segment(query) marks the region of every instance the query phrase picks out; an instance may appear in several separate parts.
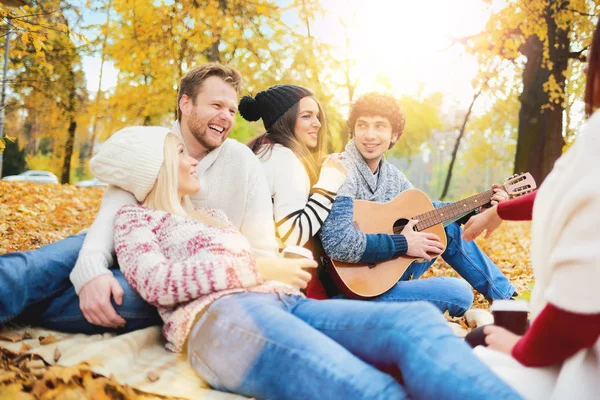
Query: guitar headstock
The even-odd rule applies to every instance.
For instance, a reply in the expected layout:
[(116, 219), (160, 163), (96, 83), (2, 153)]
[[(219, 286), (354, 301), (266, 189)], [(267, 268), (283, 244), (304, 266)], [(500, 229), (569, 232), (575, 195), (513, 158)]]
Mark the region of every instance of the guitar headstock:
[(511, 177), (507, 179), (503, 185), (505, 191), (512, 197), (517, 197), (531, 192), (537, 188), (536, 182), (535, 181), (531, 174), (527, 172), (528, 173), (516, 174)]

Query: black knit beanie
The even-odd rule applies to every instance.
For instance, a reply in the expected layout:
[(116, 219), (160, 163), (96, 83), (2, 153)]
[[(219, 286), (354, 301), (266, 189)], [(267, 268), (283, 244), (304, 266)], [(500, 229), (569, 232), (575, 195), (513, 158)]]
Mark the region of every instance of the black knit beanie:
[(256, 121), (262, 118), (266, 130), (270, 129), (272, 125), (292, 107), (303, 98), (314, 94), (307, 89), (294, 85), (284, 84), (274, 86), (264, 91), (259, 92), (253, 99), (251, 96), (244, 96), (239, 103), (239, 111), (242, 117), (248, 121)]

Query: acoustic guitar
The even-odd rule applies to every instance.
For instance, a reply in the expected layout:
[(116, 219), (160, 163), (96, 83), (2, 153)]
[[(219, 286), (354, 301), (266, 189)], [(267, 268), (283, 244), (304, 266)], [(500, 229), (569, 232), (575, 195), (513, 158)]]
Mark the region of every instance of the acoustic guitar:
[[(474, 210), (489, 203), (495, 192), (491, 189), (440, 208), (435, 209), (426, 194), (418, 190), (410, 189), (401, 193), (389, 203), (378, 203), (360, 200), (354, 200), (354, 225), (356, 229), (368, 234), (375, 233), (400, 234), (410, 219), (415, 219), (419, 221), (415, 226), (416, 231), (433, 233), (438, 236), (445, 249), (447, 244), (444, 222), (453, 221)], [(416, 261), (425, 261), (404, 255), (399, 257), (382, 262), (369, 264), (347, 263), (330, 259), (325, 261), (326, 267), (338, 289), (348, 298), (367, 299), (383, 294), (395, 285), (409, 266)], [(533, 191), (536, 187), (535, 180), (528, 172), (509, 178), (502, 187), (512, 197), (516, 197)]]

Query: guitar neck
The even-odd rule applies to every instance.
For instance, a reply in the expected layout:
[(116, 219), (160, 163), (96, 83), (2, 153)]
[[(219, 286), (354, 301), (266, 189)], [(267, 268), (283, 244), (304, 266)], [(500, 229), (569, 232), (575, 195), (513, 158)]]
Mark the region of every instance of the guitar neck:
[(494, 193), (492, 189), (486, 191), (451, 204), (442, 207), (413, 217), (413, 219), (420, 220), (416, 225), (416, 230), (421, 231), (433, 226), (458, 217), (462, 215), (478, 208), (483, 205), (489, 203)]

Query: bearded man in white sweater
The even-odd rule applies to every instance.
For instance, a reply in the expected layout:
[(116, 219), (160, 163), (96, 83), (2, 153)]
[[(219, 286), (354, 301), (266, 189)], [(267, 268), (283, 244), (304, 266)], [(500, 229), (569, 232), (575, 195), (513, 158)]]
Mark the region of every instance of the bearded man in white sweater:
[[(87, 333), (97, 333), (109, 331), (126, 332), (161, 323), (155, 308), (143, 301), (125, 280), (114, 261), (113, 222), (119, 207), (142, 202), (131, 193), (110, 185), (105, 192), (99, 213), (86, 235), (76, 235), (34, 251), (8, 254), (0, 257), (0, 324), (11, 320), (64, 331)], [(269, 189), (260, 163), (248, 147), (232, 139), (227, 138), (233, 127), (242, 80), (239, 72), (230, 67), (212, 63), (196, 67), (181, 79), (178, 97), (178, 118), (171, 130), (182, 139), (190, 155), (198, 160), (197, 172), (201, 191), (191, 199), (195, 206), (222, 209), (251, 244), (256, 256), (275, 256), (277, 249)]]

